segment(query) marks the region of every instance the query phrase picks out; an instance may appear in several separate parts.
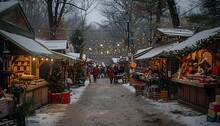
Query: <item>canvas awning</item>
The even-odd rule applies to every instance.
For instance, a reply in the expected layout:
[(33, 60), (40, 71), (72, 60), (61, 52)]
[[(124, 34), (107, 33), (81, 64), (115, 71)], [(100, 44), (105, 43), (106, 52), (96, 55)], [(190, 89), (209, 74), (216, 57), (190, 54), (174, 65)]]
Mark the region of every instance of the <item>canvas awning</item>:
[(0, 35), (4, 36), (6, 38), (11, 42), (26, 52), (33, 56), (40, 58), (47, 58), (60, 59), (59, 57), (55, 55), (51, 52), (45, 47), (36, 41), (30, 38), (25, 37), (20, 35), (15, 34), (2, 30), (0, 30)]
[(151, 58), (158, 55), (164, 51), (169, 50), (170, 50), (171, 47), (175, 47), (178, 46), (179, 43), (178, 42), (174, 43), (170, 43), (156, 47), (153, 48), (148, 52), (141, 56), (135, 59), (138, 60)]

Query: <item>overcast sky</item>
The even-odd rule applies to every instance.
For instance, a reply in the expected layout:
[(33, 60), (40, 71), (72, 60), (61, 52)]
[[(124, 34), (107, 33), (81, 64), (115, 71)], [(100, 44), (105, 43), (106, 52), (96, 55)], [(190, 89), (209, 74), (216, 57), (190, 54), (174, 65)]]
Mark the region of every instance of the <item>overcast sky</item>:
[[(181, 14), (189, 10), (193, 7), (197, 5), (199, 3), (194, 2), (197, 0), (175, 0), (177, 3), (177, 8), (180, 8), (180, 14)], [(96, 22), (101, 23), (102, 20), (106, 18), (102, 16), (100, 11), (101, 1), (102, 1), (104, 0), (100, 0), (98, 6), (99, 7), (97, 7), (89, 14), (87, 19), (88, 21), (88, 23)], [(190, 12), (193, 12), (198, 11), (198, 7), (194, 9)]]

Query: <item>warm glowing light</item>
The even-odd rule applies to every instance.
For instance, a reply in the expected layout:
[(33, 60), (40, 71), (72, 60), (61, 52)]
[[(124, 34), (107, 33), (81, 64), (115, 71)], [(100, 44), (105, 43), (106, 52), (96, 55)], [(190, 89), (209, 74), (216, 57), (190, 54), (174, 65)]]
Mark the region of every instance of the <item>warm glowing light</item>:
[(45, 59), (48, 61), (48, 58)]
[(102, 47), (103, 45), (104, 44), (99, 45)]
[(50, 60), (53, 61), (53, 59)]
[(116, 45), (119, 46), (119, 44)]
[(89, 48), (89, 50), (92, 50), (92, 48)]
[(37, 58), (33, 57), (33, 61), (37, 60), (35, 59)]
[(44, 60), (44, 58), (41, 58), (41, 60)]

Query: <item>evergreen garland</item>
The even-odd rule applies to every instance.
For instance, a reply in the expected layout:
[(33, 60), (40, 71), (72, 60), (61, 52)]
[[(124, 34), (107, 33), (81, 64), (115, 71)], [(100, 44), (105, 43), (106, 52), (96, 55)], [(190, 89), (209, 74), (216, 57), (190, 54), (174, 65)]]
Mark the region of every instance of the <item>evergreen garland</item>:
[(219, 42), (220, 40), (220, 33), (218, 33), (213, 36), (211, 36), (205, 39), (202, 39), (196, 42), (196, 45), (193, 45), (189, 47), (186, 47), (181, 50), (177, 50), (166, 52), (161, 53), (160, 56), (164, 56), (167, 57), (171, 55), (185, 56), (189, 54), (198, 50), (200, 50), (207, 47), (211, 44), (214, 44)]

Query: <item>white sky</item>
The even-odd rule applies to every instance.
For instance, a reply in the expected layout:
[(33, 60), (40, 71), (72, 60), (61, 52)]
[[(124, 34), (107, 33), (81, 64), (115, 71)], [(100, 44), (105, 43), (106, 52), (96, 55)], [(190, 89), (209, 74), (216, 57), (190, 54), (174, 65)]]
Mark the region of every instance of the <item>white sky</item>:
[(101, 21), (105, 19), (105, 17), (101, 15), (100, 9), (101, 3), (102, 2), (105, 0), (97, 0), (98, 2), (97, 1), (98, 5), (88, 16), (87, 19), (89, 23), (96, 22), (101, 23)]
[[(101, 0), (97, 2), (100, 4), (98, 4), (98, 8), (97, 6), (88, 16), (87, 19), (89, 23), (96, 22), (101, 23), (102, 20), (106, 18), (102, 16), (100, 11), (101, 1), (104, 1), (102, 0)], [(197, 0), (175, 0), (177, 4), (177, 8), (180, 8), (180, 14), (181, 14), (187, 11), (193, 7), (195, 7), (198, 3), (194, 1), (199, 1)], [(198, 7), (196, 8), (189, 12), (195, 12), (197, 9), (197, 12), (199, 8)]]

